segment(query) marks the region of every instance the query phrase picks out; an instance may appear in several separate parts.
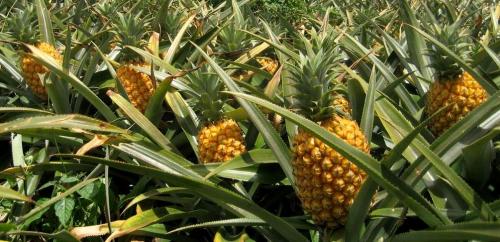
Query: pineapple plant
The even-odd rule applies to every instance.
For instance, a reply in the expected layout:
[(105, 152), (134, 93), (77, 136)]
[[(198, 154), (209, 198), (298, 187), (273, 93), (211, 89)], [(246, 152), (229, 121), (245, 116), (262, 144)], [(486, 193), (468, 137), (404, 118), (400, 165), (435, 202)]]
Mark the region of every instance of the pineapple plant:
[[(498, 202), (500, 198), (499, 163), (500, 140), (497, 134), (499, 93), (492, 89), (479, 112), (469, 113), (455, 135), (442, 136), (437, 144), (429, 135), (418, 135), (419, 106), (426, 100), (426, 88), (433, 73), (425, 57), (426, 26), (462, 16), (469, 18), (459, 29), (473, 29), (470, 16), (482, 16), (475, 39), (488, 40), (477, 46), (473, 64), (494, 87), (498, 87), (499, 71), (495, 58), (498, 52), (496, 3), (484, 1), (400, 1), (396, 9), (390, 1), (316, 1), (296, 0), (322, 9), (309, 9), (292, 21), (280, 15), (264, 24), (247, 7), (260, 1), (193, 0), (159, 1), (33, 1), (43, 21), (32, 19), (14, 30), (11, 23), (29, 1), (1, 0), (0, 9), (0, 144), (7, 149), (0, 156), (4, 162), (0, 171), (3, 196), (0, 203), (3, 227), (1, 241), (142, 241), (177, 240), (210, 241), (218, 240), (265, 241), (413, 241), (500, 241), (498, 218)], [(52, 83), (38, 73), (41, 85), (49, 94), (50, 106), (24, 94), (32, 92), (22, 77), (23, 69), (18, 63), (24, 57), (19, 41), (11, 41), (13, 31), (19, 31), (19, 40), (46, 49), (41, 41), (52, 43), (51, 36), (37, 34), (25, 39), (20, 27), (38, 29), (68, 41), (65, 68)], [(151, 65), (125, 46), (144, 48), (144, 17), (159, 34), (150, 39), (149, 48), (160, 58), (167, 48), (174, 51), (173, 67), (154, 66), (157, 75), (175, 77), (159, 87), (156, 94), (166, 93), (166, 111), (148, 116), (150, 123), (135, 115), (114, 115), (113, 107), (125, 108), (123, 98), (110, 92), (111, 103), (101, 90), (122, 82), (135, 106), (144, 105), (155, 79), (148, 76)], [(246, 83), (232, 83), (228, 76), (244, 73), (251, 64), (272, 73), (270, 59), (278, 56), (285, 69), (279, 81), (268, 85), (263, 75), (256, 75)], [(110, 79), (107, 62), (96, 52), (107, 53), (128, 68), (115, 67), (120, 78)], [(195, 18), (174, 50), (171, 43), (187, 16)], [(353, 111), (365, 110), (359, 116), (365, 137), (351, 115), (351, 106)], [(244, 10), (240, 16), (245, 25), (225, 28), (237, 19), (238, 6)], [(456, 67), (456, 74), (442, 79), (469, 78), (466, 72)], [(133, 24), (119, 24), (129, 21), (130, 12), (143, 14)], [(257, 48), (264, 39), (273, 40), (270, 50)], [(230, 159), (251, 149), (235, 162), (213, 163)], [(243, 27), (258, 35), (237, 36)], [(453, 39), (456, 44), (449, 44), (448, 49), (460, 48), (463, 42)], [(298, 25), (306, 33), (296, 36), (291, 34)], [(378, 54), (371, 50), (373, 41), (381, 44)], [(241, 65), (225, 62), (243, 56)], [(348, 95), (344, 88), (346, 77), (351, 76)], [(357, 220), (346, 223), (346, 216), (354, 213)], [(371, 180), (363, 184), (363, 195), (358, 191), (367, 174)], [(309, 122), (286, 109), (291, 109), (313, 121)], [(59, 108), (58, 102), (68, 102), (69, 109)], [(279, 132), (272, 132), (265, 114)], [(208, 55), (203, 55), (190, 43), (195, 43)], [(356, 212), (351, 205), (352, 200), (360, 202)], [(439, 15), (430, 20), (428, 8)], [(437, 69), (448, 71), (433, 58)], [(339, 59), (347, 66), (336, 69)], [(377, 209), (367, 214), (373, 201)], [(243, 95), (232, 84), (240, 84)], [(447, 61), (445, 52), (437, 57)], [(459, 88), (461, 96), (470, 91)], [(118, 45), (110, 51), (111, 41)], [(328, 136), (335, 140), (317, 139)]]
[[(344, 157), (318, 139), (303, 130), (299, 130), (293, 141), (293, 170), (298, 189), (298, 196), (305, 211), (310, 213), (316, 224), (328, 227), (335, 227), (345, 224), (349, 208), (366, 178), (366, 174)], [(300, 60), (289, 65), (292, 78), (296, 89), (301, 91), (294, 96), (296, 103), (293, 107), (295, 111), (309, 119), (319, 123), (323, 128), (366, 153), (371, 151), (363, 133), (355, 121), (350, 118), (348, 109), (343, 112), (336, 112), (337, 109), (344, 110), (347, 100), (343, 97), (339, 98), (331, 94), (336, 86), (333, 81), (335, 73), (334, 66), (339, 55), (335, 49), (328, 46), (330, 42), (326, 41), (325, 48), (318, 48), (315, 52), (310, 52), (306, 55), (300, 53)]]
[(244, 140), (241, 129), (235, 120), (224, 117), (223, 108), (226, 98), (221, 92), (224, 86), (222, 82), (216, 74), (210, 73), (205, 69), (201, 69), (188, 75), (189, 83), (189, 88), (185, 91), (190, 98), (189, 101), (199, 115), (202, 126), (198, 133), (198, 147), (201, 163), (223, 162), (230, 160), (246, 151)]
[[(230, 60), (234, 60), (242, 55), (247, 53), (251, 49), (252, 45), (251, 39), (249, 35), (241, 30), (249, 30), (249, 21), (243, 18), (242, 13), (239, 8), (233, 8), (233, 14), (234, 16), (227, 25), (226, 24), (217, 37), (217, 45), (213, 48), (216, 53), (220, 55), (224, 58)], [(241, 69), (237, 69), (231, 75), (233, 79), (242, 81), (251, 79), (255, 74), (253, 71)]]
[(150, 76), (133, 68), (135, 67), (143, 67), (149, 69), (150, 65), (145, 62), (131, 50), (124, 47), (127, 46), (132, 46), (140, 48), (146, 46), (143, 38), (146, 33), (144, 28), (148, 25), (141, 21), (140, 13), (135, 15), (130, 14), (118, 13), (117, 18), (114, 23), (114, 31), (118, 39), (119, 46), (122, 48), (121, 57), (120, 61), (122, 62), (121, 66), (116, 70), (117, 77), (121, 84), (124, 88), (130, 101), (134, 107), (144, 113), (151, 97), (155, 89), (155, 84)]
[[(487, 93), (483, 87), (467, 72), (462, 69), (457, 63), (450, 58), (439, 48), (433, 46), (430, 50), (430, 55), (433, 60), (432, 66), (435, 70), (435, 80), (431, 85), (427, 95), (426, 110), (427, 115), (431, 115), (446, 106), (446, 110), (436, 115), (429, 124), (429, 128), (436, 137), (440, 135), (458, 121), (467, 115), (472, 110), (484, 102), (487, 98)], [(467, 35), (459, 30), (459, 20), (455, 24), (443, 26), (442, 28), (436, 27), (435, 31), (435, 36), (438, 40), (468, 63), (471, 63), (470, 52), (471, 45)]]
[[(38, 40), (37, 34), (38, 34), (37, 30), (32, 27), (35, 18), (35, 14), (33, 5), (29, 4), (23, 9), (16, 9), (12, 17), (7, 20), (9, 30), (11, 34), (16, 40), (29, 44), (33, 44), (42, 51), (55, 59), (58, 63), (62, 63), (62, 57), (53, 45)], [(47, 92), (42, 77), (51, 73), (48, 69), (32, 57), (27, 53), (21, 53), (20, 64), (21, 72), (28, 86), (35, 95), (43, 100), (47, 100)]]

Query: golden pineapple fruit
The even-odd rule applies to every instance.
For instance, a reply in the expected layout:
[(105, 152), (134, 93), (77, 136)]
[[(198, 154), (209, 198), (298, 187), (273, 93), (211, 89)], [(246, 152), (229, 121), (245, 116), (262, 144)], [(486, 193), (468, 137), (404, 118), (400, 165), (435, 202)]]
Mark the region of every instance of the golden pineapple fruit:
[(246, 151), (241, 129), (235, 121), (231, 119), (224, 119), (208, 124), (201, 129), (198, 134), (198, 147), (201, 160), (203, 163), (222, 162), (230, 160)]
[[(362, 184), (366, 178), (366, 173), (330, 147), (308, 133), (301, 130), (294, 138), (294, 156), (292, 164), (298, 189), (298, 195), (306, 212), (310, 213), (316, 224), (331, 227), (335, 227), (345, 224), (347, 217), (349, 208), (352, 204)], [(355, 121), (334, 114), (332, 117), (321, 122), (321, 126), (338, 137), (366, 153), (370, 152), (368, 143), (363, 133)]]
[(270, 58), (256, 58), (257, 61), (264, 69), (265, 70), (271, 74), (274, 74), (278, 68), (279, 63), (278, 62), (277, 60)]
[[(47, 100), (47, 93), (45, 88), (39, 75), (47, 74), (51, 71), (37, 61), (32, 57), (26, 54), (21, 57), (21, 67), (22, 73), (28, 85), (35, 95), (42, 99)], [(43, 42), (36, 44), (36, 47), (56, 60), (57, 62), (62, 63), (62, 57), (56, 49), (50, 44)]]
[(431, 86), (427, 98), (427, 102), (426, 111), (428, 115), (431, 115), (440, 109), (449, 105), (449, 107), (433, 118), (429, 124), (429, 128), (434, 134), (438, 136), (441, 134), (455, 123), (467, 115), (472, 110), (484, 102), (487, 98), (487, 94), (483, 87), (467, 72), (463, 72), (463, 74), (460, 74), (456, 80), (440, 81), (435, 81)]
[(148, 66), (144, 63), (129, 63), (121, 66), (117, 71), (117, 76), (119, 80), (124, 88), (128, 96), (130, 101), (133, 105), (135, 107), (142, 112), (145, 111), (150, 98), (154, 91), (154, 86), (153, 81), (150, 76), (144, 73), (135, 70), (132, 66)]

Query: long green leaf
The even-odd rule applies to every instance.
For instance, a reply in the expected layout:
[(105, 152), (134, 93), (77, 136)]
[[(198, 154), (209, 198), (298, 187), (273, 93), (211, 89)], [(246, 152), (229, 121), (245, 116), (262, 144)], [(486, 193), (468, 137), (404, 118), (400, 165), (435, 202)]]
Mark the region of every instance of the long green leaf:
[(43, 163), (25, 166), (23, 167), (17, 166), (8, 168), (0, 171), (0, 178), (5, 179), (14, 179), (27, 173), (39, 174), (45, 171), (59, 171), (64, 172), (69, 170), (74, 171), (90, 171), (96, 166), (85, 164), (79, 164), (71, 162), (52, 162), (48, 163)]
[(391, 241), (395, 242), (418, 241), (460, 241), (469, 240), (492, 241), (500, 241), (500, 233), (497, 232), (500, 230), (500, 224), (496, 223), (464, 223), (462, 224), (456, 224), (437, 228), (433, 231), (429, 230), (425, 231), (414, 231), (398, 235), (394, 237)]
[[(367, 56), (374, 64), (387, 81), (388, 83), (392, 83), (398, 79), (395, 76), (383, 62), (379, 59), (358, 41), (353, 37), (346, 33), (343, 34), (347, 37), (346, 38), (342, 38), (341, 43), (350, 51), (354, 53), (359, 56)], [(415, 101), (411, 97), (407, 90), (400, 86), (397, 86), (395, 90), (402, 102), (404, 106), (408, 109), (410, 113), (417, 113), (419, 108)]]
[(145, 162), (163, 171), (178, 174), (195, 178), (201, 178), (201, 176), (194, 172), (190, 170), (185, 168), (184, 166), (193, 164), (187, 160), (183, 157), (172, 152), (167, 150), (160, 151), (155, 151), (153, 150), (135, 143), (121, 143), (118, 145), (113, 146), (125, 153)]
[(114, 103), (118, 105), (124, 112), (127, 115), (150, 137), (161, 147), (164, 149), (179, 153), (179, 152), (175, 146), (152, 124), (150, 120), (145, 117), (141, 112), (134, 107), (121, 96), (109, 90), (107, 93)]
[(26, 196), (11, 189), (6, 187), (0, 186), (0, 197), (3, 198), (7, 199), (18, 200), (28, 202), (32, 202), (34, 201), (30, 198)]
[(55, 39), (53, 33), (52, 23), (51, 21), (50, 14), (48, 11), (44, 1), (40, 0), (36, 0), (36, 7), (38, 19), (38, 23), (39, 29), (41, 35), (41, 39), (42, 39), (46, 42), (53, 45), (55, 44)]
[(6, 235), (14, 236), (15, 235), (28, 236), (32, 236), (38, 239), (41, 237), (49, 239), (52, 239), (56, 241), (75, 242), (81, 242), (80, 240), (76, 238), (66, 230), (63, 230), (52, 234), (35, 231), (11, 231), (6, 233)]
[(195, 113), (187, 103), (178, 91), (171, 90), (165, 94), (164, 98), (167, 102), (174, 113), (177, 121), (184, 133), (197, 157), (199, 157), (197, 136), (198, 132), (199, 121), (196, 117)]
[(0, 133), (15, 132), (22, 130), (31, 129), (41, 128), (48, 129), (65, 128), (70, 129), (81, 129), (105, 132), (124, 134), (128, 133), (128, 131), (117, 127), (108, 123), (95, 119), (86, 116), (75, 114), (69, 115), (38, 116), (34, 117), (20, 119), (13, 121), (5, 123), (0, 123)]
[(169, 63), (171, 64), (172, 61), (174, 56), (175, 52), (179, 46), (183, 36), (189, 26), (196, 16), (196, 14), (194, 14), (188, 18), (181, 28), (172, 42), (165, 56), (164, 60)]
[(162, 106), (164, 101), (164, 97), (166, 93), (167, 93), (171, 86), (171, 81), (168, 77), (159, 83), (159, 84), (155, 90), (149, 101), (146, 109), (144, 114), (156, 127), (160, 122), (163, 114), (162, 110)]
[(6, 112), (4, 113), (11, 112), (19, 112), (21, 113), (30, 112), (42, 114), (48, 115), (52, 115), (54, 113), (44, 110), (36, 109), (32, 108), (22, 107), (0, 107), (0, 113)]
[[(425, 41), (411, 28), (407, 25), (404, 25), (405, 34), (408, 47), (409, 57), (413, 60), (415, 60), (416, 64), (422, 75), (426, 80), (432, 80), (433, 74), (430, 66), (430, 62), (429, 58), (426, 54), (427, 47)], [(407, 0), (400, 0), (402, 7), (400, 10), (402, 14), (403, 20), (410, 25), (419, 26), (419, 23), (415, 15), (415, 11), (411, 9), (410, 5), (409, 5)]]
[(207, 214), (207, 211), (199, 210), (190, 211), (188, 212), (176, 211), (167, 207), (161, 207), (148, 210), (133, 216), (124, 221), (122, 225), (109, 236), (106, 240), (106, 242), (110, 242), (117, 238), (130, 233), (147, 226), (152, 224), (171, 221), (172, 220), (182, 219), (184, 218), (195, 217)]
[(124, 209), (123, 208), (122, 214), (130, 208), (136, 204), (140, 202), (156, 196), (161, 195), (172, 193), (183, 193), (188, 192), (190, 191), (184, 188), (172, 187), (164, 187), (166, 188), (161, 188), (150, 190), (142, 194), (140, 194), (135, 197), (128, 203)]

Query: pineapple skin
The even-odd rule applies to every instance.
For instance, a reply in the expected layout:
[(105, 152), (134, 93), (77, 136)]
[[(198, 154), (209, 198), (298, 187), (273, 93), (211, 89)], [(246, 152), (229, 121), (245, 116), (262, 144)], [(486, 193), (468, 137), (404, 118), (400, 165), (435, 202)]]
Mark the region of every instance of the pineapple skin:
[[(39, 76), (50, 72), (49, 69), (44, 66), (27, 54), (24, 54), (21, 59), (21, 70), (24, 77), (29, 87), (35, 95), (44, 100), (48, 99), (47, 98), (47, 93), (42, 81)], [(62, 57), (55, 47), (50, 44), (43, 42), (36, 44), (36, 47), (53, 58), (59, 63), (62, 63)]]
[(257, 61), (264, 69), (265, 70), (271, 74), (273, 74), (277, 71), (278, 67), (279, 64), (277, 60), (269, 58), (258, 58)]
[(334, 97), (333, 102), (333, 106), (335, 107), (339, 107), (341, 111), (345, 113), (346, 114), (352, 114), (352, 110), (350, 106), (350, 104), (346, 97), (345, 97), (341, 95), (338, 95)]
[[(366, 178), (366, 173), (330, 147), (326, 145), (321, 141), (303, 130), (299, 130), (299, 132), (294, 139), (294, 146), (292, 166), (298, 190), (298, 195), (304, 209), (307, 213), (311, 214), (315, 224), (334, 228), (345, 224), (346, 222), (349, 209), (361, 186)], [(333, 134), (366, 153), (370, 152), (369, 146), (363, 133), (355, 121), (334, 114), (332, 117), (321, 122), (321, 126)]]
[(432, 84), (428, 93), (426, 111), (428, 115), (431, 115), (440, 109), (449, 105), (449, 108), (448, 108), (433, 118), (429, 124), (429, 128), (434, 135), (439, 136), (445, 131), (458, 121), (465, 117), (469, 112), (484, 102), (487, 98), (487, 93), (481, 85), (468, 73), (465, 72), (456, 78), (456, 80), (442, 81), (437, 81)]
[(204, 163), (222, 162), (230, 160), (246, 151), (241, 129), (235, 121), (231, 119), (223, 119), (205, 126), (198, 132), (198, 147), (200, 156), (200, 160)]
[(132, 66), (148, 66), (144, 63), (129, 63), (121, 66), (117, 71), (117, 76), (120, 82), (124, 88), (133, 106), (139, 110), (143, 113), (145, 112), (148, 103), (154, 91), (153, 80), (146, 74), (135, 70)]

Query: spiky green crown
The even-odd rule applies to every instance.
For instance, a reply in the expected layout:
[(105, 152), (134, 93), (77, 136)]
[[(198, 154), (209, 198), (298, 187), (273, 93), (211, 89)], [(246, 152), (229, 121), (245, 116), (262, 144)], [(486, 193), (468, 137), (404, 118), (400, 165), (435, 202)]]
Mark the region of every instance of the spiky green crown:
[(10, 35), (16, 40), (26, 43), (33, 44), (38, 41), (37, 36), (38, 33), (35, 27), (34, 21), (36, 21), (36, 17), (34, 7), (32, 4), (27, 4), (24, 9), (15, 9), (12, 15), (7, 18), (7, 25)]
[(218, 75), (212, 72), (206, 67), (189, 74), (188, 75), (188, 87), (183, 91), (190, 97), (188, 101), (197, 113), (202, 123), (210, 122), (214, 122), (223, 118), (223, 107), (228, 97), (222, 93), (224, 86)]
[(119, 46), (122, 47), (122, 59), (127, 60), (133, 60), (139, 57), (134, 51), (123, 47), (127, 46), (131, 46), (141, 48), (146, 45), (146, 41), (144, 40), (144, 36), (146, 33), (146, 29), (149, 25), (148, 21), (142, 18), (140, 13), (134, 15), (129, 13), (118, 13), (113, 22), (114, 23), (113, 30), (117, 37), (119, 42)]
[(297, 91), (293, 96), (296, 102), (292, 107), (298, 113), (314, 121), (320, 121), (331, 117), (335, 110), (332, 105), (333, 97), (332, 92), (334, 92), (335, 86), (334, 80), (336, 76), (335, 64), (338, 63), (340, 56), (339, 52), (332, 40), (328, 35), (318, 35), (312, 34), (314, 40), (312, 43), (303, 38), (306, 54), (300, 53), (300, 59), (289, 64), (290, 73)]
[[(434, 31), (434, 37), (468, 64), (471, 60), (470, 55), (471, 45), (469, 37), (464, 32), (460, 32), (459, 21), (452, 25), (446, 25), (441, 28), (436, 27)], [(457, 63), (442, 50), (433, 44), (429, 52), (432, 62), (431, 66), (436, 70), (436, 79), (442, 81), (454, 80), (464, 72), (458, 63)]]
[(96, 9), (102, 17), (109, 18), (112, 16), (114, 16), (118, 10), (118, 8), (120, 5), (114, 0), (101, 0), (103, 1), (98, 1), (95, 6)]
[(218, 36), (218, 45), (221, 49), (222, 52), (231, 52), (240, 51), (247, 48), (251, 45), (251, 38), (249, 38), (248, 34), (243, 31), (248, 27), (247, 19), (244, 18), (239, 8), (233, 8), (234, 15), (228, 24), (223, 28)]

